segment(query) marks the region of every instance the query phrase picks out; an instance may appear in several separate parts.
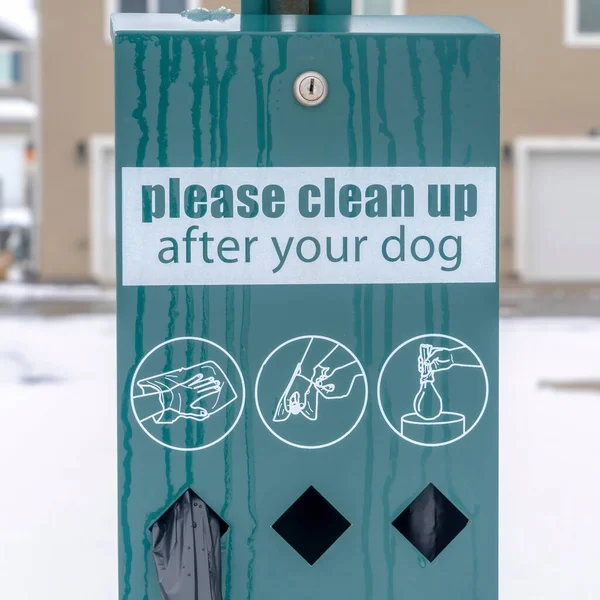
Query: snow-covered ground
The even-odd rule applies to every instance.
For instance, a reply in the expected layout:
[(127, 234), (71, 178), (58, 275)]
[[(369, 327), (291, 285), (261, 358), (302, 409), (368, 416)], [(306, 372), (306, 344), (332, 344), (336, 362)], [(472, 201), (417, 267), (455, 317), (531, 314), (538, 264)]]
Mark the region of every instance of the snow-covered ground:
[[(113, 315), (52, 318), (0, 317), (0, 401), (3, 432), (0, 438), (0, 471), (3, 483), (0, 499), (0, 559), (1, 597), (13, 600), (116, 600), (116, 424), (114, 399), (115, 379), (115, 327)], [(597, 600), (600, 596), (600, 580), (596, 575), (596, 541), (600, 536), (600, 465), (600, 351), (600, 319), (504, 319), (501, 328), (501, 600)], [(553, 384), (571, 384), (561, 391)]]
[[(600, 536), (598, 509), (600, 505), (600, 319), (519, 319), (503, 321), (501, 325), (500, 458), (500, 583), (502, 600), (596, 600), (600, 597), (600, 580), (596, 574), (596, 541)], [(571, 384), (558, 392), (552, 384)]]
[(117, 600), (117, 515), (115, 387), (115, 317), (103, 315), (52, 319), (11, 317), (0, 319), (0, 417), (3, 424), (0, 439), (0, 472), (2, 479), (0, 510), (3, 522), (0, 528), (0, 578), (3, 582), (0, 597), (13, 600)]
[(39, 284), (33, 285), (29, 283), (25, 283), (18, 281), (3, 282), (0, 286), (0, 301), (14, 305), (21, 302), (48, 301), (83, 302), (84, 301), (103, 301), (107, 302), (114, 301), (115, 295), (114, 289), (102, 289), (95, 285), (65, 285)]

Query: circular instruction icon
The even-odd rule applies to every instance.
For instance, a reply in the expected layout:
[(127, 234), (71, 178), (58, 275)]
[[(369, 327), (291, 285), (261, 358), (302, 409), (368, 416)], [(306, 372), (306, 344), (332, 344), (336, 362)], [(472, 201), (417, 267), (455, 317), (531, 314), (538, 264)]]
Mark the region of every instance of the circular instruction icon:
[(181, 337), (166, 341), (153, 348), (142, 360), (137, 367), (131, 385), (131, 405), (136, 419), (143, 431), (156, 442), (170, 449), (182, 451), (194, 451), (210, 447), (222, 441), (235, 427), (242, 415), (245, 402), (245, 385), (241, 371), (234, 359), (227, 351), (212, 341), (194, 337)]
[(464, 437), (474, 429), (484, 414), (488, 402), (489, 384), (484, 364), (472, 348), (456, 338), (440, 334), (427, 334), (412, 338), (396, 348), (384, 363), (378, 382), (378, 404), (385, 421), (394, 432), (407, 441), (421, 446), (436, 447), (453, 443)]
[(359, 360), (347, 347), (333, 339), (321, 336), (301, 336), (285, 342), (272, 351), (260, 367), (255, 388), (255, 399), (259, 416), (269, 431), (277, 438), (288, 445), (303, 449), (320, 449), (336, 444), (348, 436), (359, 424), (367, 407), (368, 391), (365, 372)]

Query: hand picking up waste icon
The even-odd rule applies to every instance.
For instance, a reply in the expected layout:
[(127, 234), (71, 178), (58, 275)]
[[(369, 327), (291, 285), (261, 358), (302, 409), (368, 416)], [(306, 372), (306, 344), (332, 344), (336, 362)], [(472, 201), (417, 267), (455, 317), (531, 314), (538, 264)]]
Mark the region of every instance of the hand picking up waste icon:
[(313, 343), (316, 339), (311, 337), (300, 361), (296, 364), (284, 391), (278, 402), (273, 419), (274, 423), (287, 421), (292, 416), (301, 415), (312, 422), (318, 420), (319, 404), (321, 400), (340, 400), (349, 397), (357, 380), (364, 376), (360, 364), (339, 344), (332, 342), (323, 355), (323, 348), (314, 348)]
[(435, 374), (456, 367), (479, 368), (480, 364), (470, 364), (469, 360), (473, 361), (473, 355), (464, 345), (450, 349), (438, 347), (428, 344), (420, 344), (420, 350), (417, 363), (420, 379), (420, 387), (414, 399), (413, 406), (416, 415), (427, 421), (434, 421), (442, 415), (444, 407), (444, 402), (435, 385)]
[(142, 394), (135, 396), (133, 400), (156, 399), (152, 414), (143, 418), (141, 422), (151, 419), (157, 424), (172, 424), (181, 419), (188, 419), (200, 422), (204, 421), (220, 411), (236, 400), (238, 396), (222, 368), (213, 361), (206, 361), (199, 364), (174, 370), (144, 378), (138, 381), (137, 386), (141, 389)]

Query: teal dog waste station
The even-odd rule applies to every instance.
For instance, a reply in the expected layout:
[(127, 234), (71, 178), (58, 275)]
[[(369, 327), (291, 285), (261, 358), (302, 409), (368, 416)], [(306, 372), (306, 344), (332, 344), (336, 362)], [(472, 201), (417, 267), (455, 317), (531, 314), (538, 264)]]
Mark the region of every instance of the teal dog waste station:
[(499, 36), (469, 17), (350, 17), (348, 3), (320, 1), (304, 15), (273, 14), (279, 3), (244, 2), (242, 15), (199, 10), (177, 15), (115, 15), (112, 21), (116, 66), (116, 138), (118, 259), (119, 538), (120, 600), (497, 600), (498, 522), (498, 254)]

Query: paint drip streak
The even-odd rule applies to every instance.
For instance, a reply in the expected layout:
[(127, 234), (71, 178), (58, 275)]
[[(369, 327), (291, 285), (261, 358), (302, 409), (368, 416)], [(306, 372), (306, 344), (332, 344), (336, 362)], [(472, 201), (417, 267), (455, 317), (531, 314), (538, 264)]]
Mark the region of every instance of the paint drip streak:
[[(370, 488), (365, 488), (364, 505), (362, 519), (361, 536), (361, 540), (365, 578), (365, 589), (364, 598), (372, 598), (372, 571), (369, 546), (370, 512), (371, 508), (370, 501), (366, 496), (371, 493)], [(363, 303), (363, 286), (356, 284), (353, 288), (353, 299), (354, 335), (356, 342), (356, 353), (358, 357), (363, 357), (365, 350), (364, 335), (363, 328), (364, 324)], [(365, 487), (372, 476), (368, 472), (372, 469), (368, 456), (371, 432), (369, 427), (367, 427), (367, 434), (365, 454)]]
[[(185, 288), (186, 314), (185, 331), (187, 337), (192, 337), (194, 332), (195, 308), (194, 301), (193, 288), (187, 285)], [(185, 462), (186, 468), (186, 480), (189, 487), (193, 484), (193, 473), (192, 452), (186, 452)], [(193, 366), (194, 354), (194, 349), (195, 345), (193, 340), (188, 340), (186, 347), (186, 366)], [(186, 423), (186, 447), (193, 447), (193, 424), (191, 420), (187, 418)]]
[(421, 63), (418, 52), (418, 42), (416, 38), (412, 36), (408, 36), (407, 41), (407, 47), (409, 55), (410, 68), (414, 98), (417, 104), (417, 115), (414, 120), (414, 128), (417, 144), (419, 151), (419, 162), (420, 166), (427, 166), (426, 149), (424, 137), (425, 99), (424, 98), (420, 68)]
[[(425, 332), (435, 334), (433, 289), (433, 284), (426, 284), (424, 287), (424, 310)], [(421, 469), (422, 486), (424, 487), (429, 483), (427, 473), (427, 463), (432, 454), (432, 448), (428, 447), (422, 450), (420, 463)], [(428, 428), (425, 438), (425, 442), (431, 442), (431, 432)]]
[[(210, 297), (211, 295), (209, 286), (203, 286), (202, 289), (201, 310), (202, 314), (202, 330), (201, 337), (204, 339), (210, 339)], [(204, 427), (197, 428), (197, 445), (202, 445), (204, 438)], [(200, 361), (203, 362), (207, 360), (206, 348), (206, 344), (202, 344), (200, 352)]]
[[(121, 403), (121, 423), (123, 430), (123, 486), (121, 494), (120, 509), (121, 538), (123, 547), (122, 586), (122, 600), (128, 600), (132, 593), (132, 585), (131, 581), (133, 554), (132, 538), (129, 521), (129, 502), (132, 491), (132, 466), (133, 458), (132, 437), (133, 433), (129, 418), (129, 402), (128, 397), (136, 367), (143, 358), (143, 318), (145, 307), (145, 288), (139, 287), (137, 291), (135, 334), (134, 345), (135, 363), (128, 374)], [(136, 83), (138, 87), (138, 102), (131, 116), (137, 121), (140, 132), (136, 157), (136, 167), (144, 166), (149, 137), (149, 131), (145, 113), (147, 106), (147, 89), (144, 69), (146, 56), (146, 40), (142, 37), (138, 37), (135, 43), (135, 56), (134, 65), (136, 73)]]
[(372, 143), (371, 126), (370, 101), (369, 72), (367, 59), (368, 57), (368, 49), (367, 40), (362, 38), (356, 41), (358, 54), (361, 89), (361, 107), (363, 147), (363, 166), (371, 166), (372, 162)]
[(124, 586), (122, 592), (122, 600), (129, 600), (132, 590), (131, 582), (133, 551), (131, 533), (129, 521), (129, 502), (132, 490), (132, 463), (133, 459), (132, 436), (133, 431), (130, 423), (129, 406), (129, 391), (131, 387), (135, 370), (143, 357), (143, 319), (145, 308), (145, 289), (141, 287), (137, 291), (136, 316), (134, 349), (135, 355), (135, 362), (127, 376), (121, 404), (121, 422), (123, 429), (123, 448), (124, 452), (123, 463), (123, 487), (121, 495), (120, 513), (121, 533), (124, 560), (122, 581)]
[(167, 118), (169, 103), (170, 71), (170, 38), (162, 37), (160, 43), (160, 62), (159, 66), (160, 74), (160, 79), (159, 98), (157, 120), (158, 152), (158, 161), (160, 167), (166, 167), (170, 166), (167, 159), (168, 150)]
[(465, 76), (467, 79), (470, 77), (471, 71), (470, 57), (469, 53), (470, 51), (470, 47), (475, 38), (474, 36), (463, 37), (460, 45), (460, 59), (461, 67)]
[[(232, 285), (225, 288), (225, 325), (226, 331), (225, 335), (226, 343), (226, 347), (230, 349), (234, 348), (235, 316), (235, 289)], [(232, 467), (231, 460), (231, 436), (227, 436), (224, 441), (224, 477), (225, 495), (223, 507), (223, 518), (227, 521), (227, 513), (231, 502), (232, 488), (232, 484), (231, 471)], [(235, 537), (235, 529), (232, 528), (226, 554), (225, 583), (225, 598), (231, 598), (232, 580), (232, 555)], [(227, 375), (230, 381), (234, 380), (233, 366), (229, 360), (227, 367)]]
[[(256, 516), (255, 495), (255, 466), (251, 449), (253, 447), (252, 440), (252, 425), (251, 416), (254, 412), (246, 410), (244, 416), (247, 476), (248, 484), (247, 506), (252, 526), (247, 542), (250, 555), (247, 571), (247, 594), (248, 600), (252, 598), (254, 586), (254, 564), (257, 556), (255, 543), (258, 524)], [(242, 372), (250, 373), (249, 357), (250, 353), (249, 344), (249, 337), (251, 313), (251, 287), (245, 285), (242, 289), (242, 310), (240, 340), (240, 364)], [(254, 388), (254, 382), (249, 380), (248, 385), (249, 390)]]
[(227, 62), (227, 66), (221, 82), (219, 102), (219, 132), (220, 146), (219, 167), (226, 167), (228, 160), (228, 141), (227, 126), (229, 99), (229, 89), (231, 81), (237, 72), (236, 62), (238, 41), (237, 37), (230, 37), (228, 43)]
[[(374, 462), (373, 429), (373, 420), (372, 411), (367, 411), (365, 417), (366, 440), (365, 463), (365, 477), (362, 528), (362, 538), (365, 580), (365, 598), (373, 598), (373, 573), (370, 548), (371, 516), (373, 497), (373, 472)], [(372, 321), (373, 309), (373, 286), (362, 286), (364, 293), (363, 328), (363, 343), (364, 349), (363, 354), (366, 367), (369, 371), (373, 371), (373, 325)]]
[(451, 166), (452, 160), (452, 110), (451, 105), (452, 83), (453, 73), (458, 61), (458, 50), (456, 41), (446, 40), (436, 40), (434, 43), (435, 53), (439, 63), (442, 82), (441, 98), (442, 120), (442, 129), (443, 149), (442, 164), (445, 166)]
[(172, 37), (172, 53), (173, 55), (170, 67), (169, 80), (171, 84), (176, 82), (178, 80), (181, 73), (182, 47), (182, 38), (176, 37)]
[[(179, 291), (178, 287), (173, 286), (169, 288), (170, 300), (168, 311), (168, 318), (167, 333), (164, 341), (172, 340), (175, 336), (175, 332), (176, 322), (179, 315), (178, 306)], [(167, 488), (166, 492), (169, 499), (173, 498), (174, 492), (172, 477), (172, 451), (170, 448), (164, 447), (165, 471), (165, 479)], [(165, 345), (165, 362), (164, 371), (169, 373), (173, 368), (173, 347), (170, 343)], [(170, 445), (172, 441), (169, 424), (162, 427), (162, 440), (166, 445)]]
[(216, 65), (217, 55), (216, 42), (215, 38), (208, 38), (205, 40), (207, 73), (209, 96), (210, 132), (210, 163), (211, 167), (217, 166), (218, 138), (217, 134), (219, 126), (219, 96), (218, 98), (220, 84), (218, 76), (217, 63)]
[(253, 71), (255, 82), (256, 110), (257, 132), (257, 155), (256, 166), (260, 167), (264, 166), (264, 158), (266, 142), (265, 103), (263, 84), (262, 80), (263, 68), (261, 43), (261, 38), (257, 36), (252, 38), (251, 51), (253, 57), (254, 65)]
[(169, 95), (170, 85), (176, 82), (179, 77), (181, 70), (181, 56), (182, 42), (180, 38), (162, 38), (160, 44), (160, 60), (159, 65), (161, 80), (159, 91), (159, 97), (157, 121), (158, 157), (159, 166), (164, 167), (170, 166), (168, 159), (168, 127)]
[(191, 117), (193, 137), (194, 159), (194, 166), (199, 167), (203, 166), (202, 142), (202, 128), (201, 124), (202, 108), (202, 101), (204, 85), (204, 56), (203, 41), (197, 37), (190, 37), (189, 42), (191, 47), (194, 64), (194, 79), (191, 85), (193, 92), (193, 103), (191, 109)]
[(138, 142), (138, 146), (136, 164), (137, 167), (143, 167), (144, 165), (149, 138), (149, 129), (145, 114), (147, 106), (147, 90), (144, 67), (146, 56), (146, 40), (141, 36), (137, 38), (135, 45), (135, 60), (136, 80), (139, 92), (137, 106), (132, 115), (137, 122), (140, 130), (140, 138)]
[(384, 38), (378, 37), (376, 42), (378, 50), (377, 93), (377, 109), (380, 120), (379, 131), (388, 139), (387, 162), (387, 166), (396, 166), (397, 162), (397, 149), (395, 139), (388, 126), (387, 113), (385, 102), (385, 68), (387, 63), (385, 46), (386, 42)]
[[(160, 59), (159, 63), (160, 75), (159, 101), (158, 105), (157, 126), (158, 150), (158, 162), (160, 167), (169, 167), (168, 150), (168, 121), (169, 95), (173, 66), (178, 70), (178, 66), (171, 63), (171, 50), (172, 38), (165, 37), (160, 40)], [(178, 287), (169, 287), (170, 297), (167, 330), (165, 341), (175, 338), (175, 325), (178, 314), (177, 306), (178, 300)], [(164, 451), (166, 493), (168, 498), (172, 498), (174, 491), (172, 479), (172, 450), (166, 446)], [(165, 344), (165, 359), (164, 372), (173, 370), (173, 347), (169, 344)], [(171, 432), (168, 425), (163, 425), (161, 433), (162, 441), (167, 446), (172, 443)]]
[(270, 74), (267, 85), (267, 90), (266, 107), (267, 111), (266, 134), (266, 139), (267, 143), (266, 148), (266, 166), (273, 166), (271, 154), (273, 145), (272, 126), (271, 118), (270, 101), (272, 85), (275, 78), (286, 70), (287, 66), (287, 50), (288, 36), (278, 36), (277, 40), (279, 59), (279, 66)]
[[(459, 59), (459, 54), (456, 41), (446, 41), (436, 40), (434, 45), (435, 53), (439, 63), (442, 82), (441, 97), (443, 149), (442, 162), (444, 166), (452, 166), (452, 109), (451, 102), (453, 73)], [(448, 335), (450, 331), (449, 296), (449, 285), (440, 285), (441, 329), (443, 334)], [(446, 377), (442, 386), (442, 393), (447, 406), (451, 407), (450, 385)], [(446, 451), (446, 465), (449, 488), (452, 492), (451, 459), (447, 449)]]
[[(145, 535), (143, 540), (144, 562), (144, 573), (143, 577), (144, 585), (144, 593), (143, 600), (149, 600), (149, 566), (151, 555), (151, 550), (152, 550), (149, 536)], [(149, 529), (152, 523), (146, 523), (145, 529)]]
[(342, 79), (348, 93), (348, 117), (347, 121), (348, 143), (348, 166), (357, 166), (357, 147), (356, 134), (354, 126), (354, 116), (356, 100), (356, 96), (353, 84), (353, 78), (352, 78), (354, 66), (352, 61), (350, 43), (346, 37), (339, 38), (342, 63)]
[[(392, 534), (392, 530), (389, 526), (395, 515), (391, 515), (390, 497), (396, 478), (398, 464), (399, 442), (397, 435), (391, 435), (390, 440), (389, 463), (389, 471), (384, 484), (382, 497), (383, 501), (383, 536), (385, 547), (385, 554), (387, 569), (387, 594), (388, 600), (395, 600), (394, 581), (396, 559), (396, 538)], [(384, 336), (384, 356), (389, 356), (392, 352), (394, 321), (394, 285), (385, 285), (384, 314), (385, 331)]]

